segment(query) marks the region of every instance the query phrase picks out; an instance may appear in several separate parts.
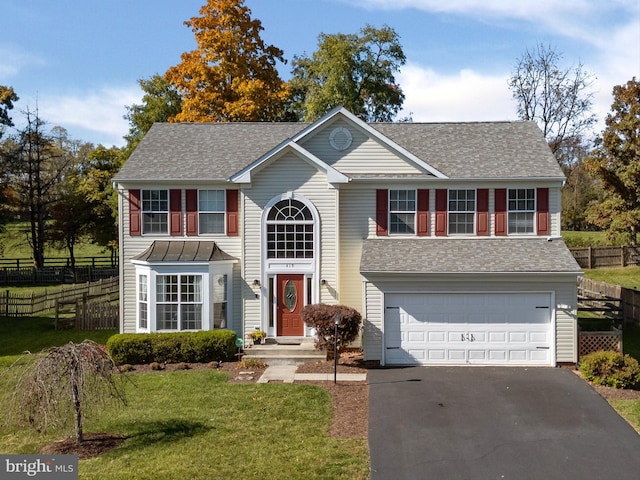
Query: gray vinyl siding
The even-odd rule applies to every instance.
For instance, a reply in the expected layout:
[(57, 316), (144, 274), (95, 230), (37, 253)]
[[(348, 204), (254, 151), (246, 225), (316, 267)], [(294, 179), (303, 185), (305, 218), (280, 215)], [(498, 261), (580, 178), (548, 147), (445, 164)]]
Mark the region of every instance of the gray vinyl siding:
[[(342, 120), (337, 120), (326, 126), (301, 142), (302, 146), (316, 156), (346, 175), (371, 174), (417, 174), (425, 172), (408, 161), (400, 157), (389, 149), (370, 137), (363, 131), (353, 125)], [(343, 127), (348, 129), (352, 135), (352, 142), (350, 147), (343, 151), (337, 151), (330, 144), (329, 138), (333, 128)]]
[[(121, 272), (121, 331), (125, 333), (134, 333), (136, 329), (136, 310), (137, 306), (135, 266), (130, 262), (133, 257), (143, 252), (156, 240), (213, 240), (224, 252), (240, 260), (233, 267), (233, 298), (228, 300), (232, 304), (230, 322), (227, 328), (232, 329), (240, 336), (242, 332), (242, 311), (240, 307), (244, 282), (241, 278), (240, 271), (242, 261), (241, 236), (235, 237), (229, 237), (222, 235), (186, 236), (185, 215), (183, 214), (183, 236), (153, 235), (129, 236), (129, 213), (128, 190), (120, 190), (120, 213), (119, 220), (121, 227), (120, 264)], [(184, 189), (215, 189), (228, 187), (218, 184), (204, 184), (183, 188), (182, 197), (183, 212), (184, 212)], [(144, 186), (142, 189), (165, 188), (172, 188), (166, 185)], [(240, 218), (240, 235), (242, 235), (242, 218)]]
[[(384, 293), (414, 293), (455, 292), (467, 293), (476, 292), (552, 292), (555, 297), (551, 299), (557, 305), (566, 305), (568, 309), (556, 309), (556, 363), (575, 363), (577, 359), (576, 349), (577, 335), (577, 303), (575, 277), (568, 276), (560, 278), (544, 276), (521, 278), (511, 275), (502, 279), (497, 276), (487, 277), (481, 280), (463, 279), (451, 276), (425, 276), (415, 275), (396, 280), (372, 280), (365, 283), (366, 315), (363, 343), (367, 347), (366, 360), (382, 360), (381, 333), (384, 329)], [(369, 350), (369, 345), (376, 346)]]
[[(244, 190), (245, 200), (243, 215), (245, 224), (244, 247), (245, 252), (244, 275), (246, 280), (261, 279), (262, 213), (266, 205), (276, 197), (290, 191), (313, 203), (319, 214), (319, 232), (314, 232), (315, 237), (320, 235), (320, 259), (317, 280), (326, 279), (329, 288), (320, 288), (321, 302), (333, 303), (337, 301), (332, 292), (337, 293), (337, 254), (338, 248), (336, 223), (337, 191), (328, 185), (326, 175), (293, 154), (287, 154), (277, 160), (266, 169), (259, 172), (253, 177), (251, 187)], [(244, 308), (245, 322), (245, 332), (261, 325), (261, 298), (245, 296)], [(266, 285), (262, 285), (261, 296), (266, 295)]]

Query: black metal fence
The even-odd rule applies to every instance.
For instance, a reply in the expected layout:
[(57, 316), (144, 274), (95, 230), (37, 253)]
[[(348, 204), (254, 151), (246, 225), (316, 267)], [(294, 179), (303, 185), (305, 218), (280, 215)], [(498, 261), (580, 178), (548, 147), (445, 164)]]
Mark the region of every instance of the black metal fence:
[(70, 258), (46, 258), (44, 268), (36, 269), (33, 265), (33, 260), (26, 258), (0, 259), (0, 286), (21, 285), (44, 285), (91, 282), (101, 279), (118, 276), (119, 271), (117, 258), (107, 257), (76, 257), (75, 267), (71, 266)]

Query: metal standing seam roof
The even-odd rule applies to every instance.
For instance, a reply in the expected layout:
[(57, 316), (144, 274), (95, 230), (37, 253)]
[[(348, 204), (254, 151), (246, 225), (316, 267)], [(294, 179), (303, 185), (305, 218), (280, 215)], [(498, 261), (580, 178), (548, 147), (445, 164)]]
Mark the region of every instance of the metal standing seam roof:
[(174, 241), (168, 240), (166, 241), (155, 241), (143, 252), (133, 257), (132, 260), (151, 262), (204, 262), (230, 260), (238, 260), (220, 249), (214, 241)]
[(482, 238), (464, 239), (438, 238), (369, 239), (364, 241), (360, 267), (360, 271), (363, 275), (378, 273), (455, 274), (460, 273), (572, 273), (579, 275), (582, 271), (563, 241), (534, 238), (514, 238)]
[[(483, 179), (520, 178), (564, 178), (563, 174), (544, 139), (542, 133), (534, 122), (507, 122), (447, 123), (374, 123), (370, 126), (414, 155), (452, 179), (477, 178)], [(155, 123), (113, 180), (117, 181), (161, 181), (226, 180), (310, 125), (306, 123), (239, 122), (235, 123)]]

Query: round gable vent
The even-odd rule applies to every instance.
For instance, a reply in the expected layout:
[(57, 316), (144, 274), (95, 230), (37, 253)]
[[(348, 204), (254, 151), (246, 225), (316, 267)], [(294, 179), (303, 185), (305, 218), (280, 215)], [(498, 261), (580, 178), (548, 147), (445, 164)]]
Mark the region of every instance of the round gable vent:
[(332, 130), (329, 139), (331, 145), (335, 150), (342, 151), (346, 150), (351, 145), (352, 141), (352, 136), (350, 132), (347, 128), (341, 127), (337, 127)]

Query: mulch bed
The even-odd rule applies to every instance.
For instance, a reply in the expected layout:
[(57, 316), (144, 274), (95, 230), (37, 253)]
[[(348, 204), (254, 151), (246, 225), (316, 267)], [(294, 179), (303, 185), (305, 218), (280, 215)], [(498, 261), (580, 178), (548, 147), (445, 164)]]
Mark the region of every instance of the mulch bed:
[(95, 433), (91, 434), (85, 434), (83, 442), (77, 443), (74, 437), (50, 444), (42, 448), (39, 453), (47, 455), (78, 455), (79, 459), (86, 459), (91, 458), (117, 447), (125, 441), (125, 438), (117, 435), (102, 433)]

